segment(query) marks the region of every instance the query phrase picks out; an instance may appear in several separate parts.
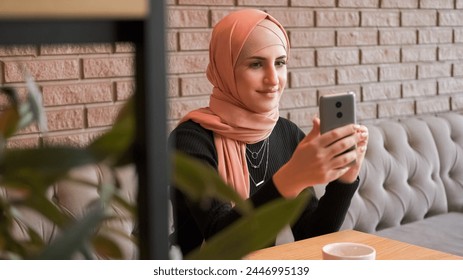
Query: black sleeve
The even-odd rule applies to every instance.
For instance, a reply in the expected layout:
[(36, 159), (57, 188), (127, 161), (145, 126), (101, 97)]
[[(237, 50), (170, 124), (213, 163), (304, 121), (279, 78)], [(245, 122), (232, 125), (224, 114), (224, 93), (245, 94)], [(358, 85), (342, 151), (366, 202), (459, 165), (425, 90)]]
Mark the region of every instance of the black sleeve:
[(359, 185), (359, 178), (352, 184), (344, 184), (337, 181), (332, 182), (327, 185), (323, 196), (318, 200), (315, 196), (315, 192), (312, 192), (311, 200), (300, 217), (292, 228), (295, 240), (300, 240), (333, 232), (338, 231), (343, 222), (351, 202), (353, 196)]

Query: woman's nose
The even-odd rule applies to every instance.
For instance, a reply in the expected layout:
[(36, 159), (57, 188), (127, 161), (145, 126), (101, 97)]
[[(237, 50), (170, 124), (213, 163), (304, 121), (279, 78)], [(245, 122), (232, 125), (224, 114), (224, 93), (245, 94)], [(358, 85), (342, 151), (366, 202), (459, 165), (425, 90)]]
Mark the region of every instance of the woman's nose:
[(272, 66), (271, 66), (266, 70), (264, 79), (264, 83), (271, 85), (277, 85), (278, 83), (278, 73), (276, 68)]

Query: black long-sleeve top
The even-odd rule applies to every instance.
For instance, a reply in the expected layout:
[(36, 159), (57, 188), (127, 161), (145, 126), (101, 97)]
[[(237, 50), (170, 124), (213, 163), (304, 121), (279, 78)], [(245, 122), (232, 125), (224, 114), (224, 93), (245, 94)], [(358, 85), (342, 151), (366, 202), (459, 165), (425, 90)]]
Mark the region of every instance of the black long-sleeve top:
[[(182, 253), (186, 254), (200, 245), (207, 239), (239, 218), (240, 214), (228, 203), (213, 200), (209, 203), (201, 205), (190, 200), (174, 186), (171, 190), (175, 227), (172, 237), (174, 243), (180, 246)], [(318, 200), (312, 187), (310, 189), (312, 195), (304, 211), (291, 228), (295, 241), (332, 232), (339, 230), (343, 222), (353, 196), (358, 186), (358, 180), (352, 184), (345, 184), (335, 181), (328, 184), (323, 196)], [(273, 174), (289, 160), (296, 147), (305, 135), (295, 124), (284, 118), (280, 117), (269, 138), (270, 143), (267, 175), (263, 184), (257, 188), (250, 179), (251, 191), (249, 199), (255, 207), (257, 207), (282, 196), (276, 188), (272, 179)], [(217, 169), (218, 161), (212, 131), (205, 129), (198, 124), (190, 120), (179, 125), (170, 135), (169, 141), (173, 148), (195, 157)], [(265, 175), (265, 161), (259, 169), (249, 168), (250, 175), (258, 181)], [(263, 142), (247, 145), (251, 150), (256, 151), (262, 146)]]

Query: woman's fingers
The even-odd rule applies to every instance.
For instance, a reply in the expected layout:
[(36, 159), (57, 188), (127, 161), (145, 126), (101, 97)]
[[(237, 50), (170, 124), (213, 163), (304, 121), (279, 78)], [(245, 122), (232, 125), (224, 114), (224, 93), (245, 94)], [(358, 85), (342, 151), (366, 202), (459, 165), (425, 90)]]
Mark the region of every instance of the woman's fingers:
[(354, 148), (340, 155), (336, 156), (331, 160), (332, 164), (332, 168), (337, 169), (341, 169), (343, 168), (352, 166), (352, 164), (356, 163), (356, 162), (358, 158), (356, 149)]
[(327, 150), (327, 154), (331, 159), (339, 155), (351, 150), (355, 150), (355, 148), (360, 140), (353, 125), (349, 125), (334, 130), (327, 133), (321, 136), (320, 139), (321, 144)]
[(273, 177), (275, 184), (282, 195), (286, 197), (291, 197), (297, 195), (300, 191), (308, 186), (319, 184), (323, 184), (338, 179), (347, 183), (351, 183), (357, 178), (365, 153), (365, 149), (368, 142), (368, 131), (366, 127), (357, 125), (347, 125), (333, 130), (321, 135), (319, 128), (319, 118), (313, 118), (313, 128), (305, 138), (301, 141), (290, 159)]
[(333, 141), (329, 145), (325, 147), (327, 154), (327, 160), (331, 159), (333, 168), (337, 169), (350, 166), (354, 163), (362, 159), (368, 142), (368, 130), (365, 126), (355, 125), (349, 125), (332, 131), (332, 134), (327, 136), (328, 142)]
[(341, 139), (354, 135), (359, 128), (359, 126), (355, 124), (351, 124), (341, 127), (337, 128), (323, 134), (320, 138), (320, 144), (326, 147), (330, 146)]

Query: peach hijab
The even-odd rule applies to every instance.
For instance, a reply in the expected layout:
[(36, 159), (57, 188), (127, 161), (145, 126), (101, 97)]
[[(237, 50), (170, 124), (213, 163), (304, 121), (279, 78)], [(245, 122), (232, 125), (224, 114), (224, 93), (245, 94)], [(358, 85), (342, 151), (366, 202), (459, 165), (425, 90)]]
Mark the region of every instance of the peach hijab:
[[(246, 160), (246, 143), (256, 143), (268, 137), (271, 133), (279, 117), (278, 107), (268, 112), (259, 114), (248, 110), (239, 98), (234, 73), (234, 68), (245, 43), (252, 31), (266, 19), (275, 24), (265, 24), (267, 29), (277, 36), (289, 55), (289, 42), (286, 32), (280, 23), (270, 15), (262, 11), (253, 9), (245, 9), (230, 13), (215, 25), (213, 30), (209, 48), (210, 61), (207, 70), (207, 77), (213, 86), (213, 90), (209, 102), (209, 107), (201, 108), (188, 113), (181, 121), (182, 122), (190, 119), (198, 123), (203, 127), (214, 132), (214, 141), (218, 157), (218, 171), (221, 177), (244, 198), (248, 198), (250, 190), (249, 183), (249, 173)], [(275, 38), (262, 40), (275, 42)], [(259, 48), (268, 46), (264, 45)]]

